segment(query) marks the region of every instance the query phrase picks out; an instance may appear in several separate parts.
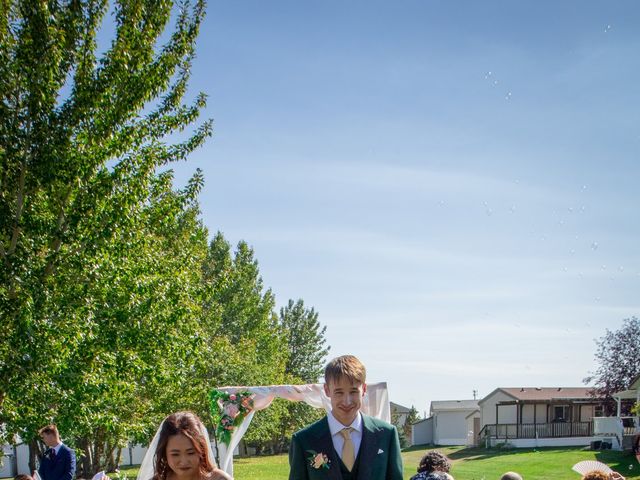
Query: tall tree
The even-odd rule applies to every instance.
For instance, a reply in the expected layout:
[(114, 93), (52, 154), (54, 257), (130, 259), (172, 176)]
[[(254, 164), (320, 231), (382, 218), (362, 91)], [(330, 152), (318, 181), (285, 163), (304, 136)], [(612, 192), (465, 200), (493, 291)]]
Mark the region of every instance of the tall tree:
[[(116, 1), (112, 6), (115, 34), (111, 44), (98, 49), (97, 33), (110, 6), (106, 0), (51, 0), (40, 2), (17, 0), (0, 4), (0, 319), (0, 422), (5, 425), (0, 434), (20, 433), (25, 438), (34, 438), (37, 427), (54, 419), (64, 430), (82, 436), (82, 420), (105, 428), (105, 443), (121, 439), (112, 407), (125, 419), (131, 379), (122, 373), (131, 367), (135, 378), (153, 386), (167, 380), (160, 362), (176, 356), (158, 334), (167, 333), (167, 338), (191, 338), (190, 309), (200, 306), (175, 303), (181, 282), (189, 282), (183, 265), (172, 263), (171, 222), (191, 222), (184, 198), (198, 192), (203, 180), (198, 172), (184, 195), (172, 195), (169, 174), (157, 174), (159, 168), (185, 158), (211, 134), (211, 123), (207, 120), (177, 143), (171, 135), (195, 122), (206, 101), (201, 93), (190, 105), (184, 102), (196, 37), (204, 14), (204, 0), (175, 4), (171, 1), (139, 0)], [(190, 239), (203, 235), (199, 226), (186, 234)], [(140, 347), (145, 338), (155, 340), (154, 347)], [(158, 42), (168, 32), (166, 44)], [(178, 254), (175, 262), (186, 260)]]
[[(203, 279), (205, 286), (202, 323), (208, 339), (209, 353), (208, 358), (202, 358), (201, 375), (208, 380), (202, 384), (207, 388), (229, 385), (264, 385), (285, 383), (285, 366), (288, 356), (285, 335), (274, 312), (275, 299), (271, 289), (265, 289), (253, 251), (244, 240), (239, 242), (234, 253), (222, 233), (218, 232), (210, 243), (206, 261), (203, 267)], [(260, 450), (266, 449), (272, 443), (280, 424), (281, 408), (275, 407), (256, 413), (251, 426), (244, 437), (245, 441)]]
[(280, 310), (280, 323), (285, 330), (288, 342), (289, 358), (286, 365), (286, 373), (306, 383), (316, 383), (322, 374), (326, 358), (330, 348), (326, 343), (325, 335), (326, 331), (326, 326), (321, 327), (318, 318), (318, 313), (312, 308), (306, 310), (302, 298), (295, 302), (290, 299), (287, 305)]
[(406, 419), (405, 420), (403, 428), (403, 433), (405, 437), (410, 444), (412, 435), (412, 425), (420, 419), (419, 413), (417, 409), (412, 405)]
[(635, 377), (640, 374), (640, 320), (634, 316), (624, 320), (621, 328), (613, 331), (606, 329), (605, 335), (596, 341), (597, 348), (595, 358), (597, 369), (584, 379), (585, 383), (594, 385), (593, 394), (606, 400), (605, 404), (609, 414), (615, 413), (615, 403), (612, 398), (612, 394), (627, 389)]
[[(295, 384), (317, 383), (322, 375), (326, 358), (330, 348), (326, 343), (326, 326), (321, 326), (318, 317), (318, 313), (312, 308), (306, 309), (302, 299), (294, 301), (290, 299), (285, 307), (281, 308), (279, 319), (286, 336), (289, 354), (286, 366), (287, 382)], [(324, 411), (312, 407), (303, 403), (287, 403), (282, 408), (279, 423), (278, 437), (272, 442), (274, 446), (274, 453), (278, 453), (286, 447), (291, 436), (294, 432), (324, 415)]]

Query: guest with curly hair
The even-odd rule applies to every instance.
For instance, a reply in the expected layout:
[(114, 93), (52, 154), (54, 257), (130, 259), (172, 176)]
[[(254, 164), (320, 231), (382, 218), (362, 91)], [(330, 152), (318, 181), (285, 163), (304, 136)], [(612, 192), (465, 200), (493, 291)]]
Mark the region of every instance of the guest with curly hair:
[(606, 473), (600, 470), (594, 470), (587, 473), (582, 477), (582, 480), (626, 480), (623, 476), (617, 472)]
[(429, 475), (438, 472), (447, 474), (451, 468), (451, 464), (448, 458), (437, 450), (432, 450), (425, 454), (420, 461), (417, 470), (418, 473), (411, 478), (411, 480), (435, 480), (439, 478), (446, 478), (446, 476), (440, 475), (441, 476), (433, 475)]

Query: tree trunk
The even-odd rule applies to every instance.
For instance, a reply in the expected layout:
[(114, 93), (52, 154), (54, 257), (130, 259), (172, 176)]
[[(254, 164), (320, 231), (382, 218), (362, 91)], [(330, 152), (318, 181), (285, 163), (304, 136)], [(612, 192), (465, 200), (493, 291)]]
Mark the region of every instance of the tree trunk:
[[(43, 453), (37, 440), (34, 439), (28, 442), (29, 454), (29, 459), (28, 463), (30, 472), (37, 470), (39, 459)], [(38, 460), (38, 462), (35, 461)]]
[(83, 452), (83, 454), (78, 464), (81, 467), (79, 472), (77, 472), (77, 478), (91, 478), (92, 462), (92, 455), (91, 444), (87, 438), (83, 438), (79, 440), (79, 444)]

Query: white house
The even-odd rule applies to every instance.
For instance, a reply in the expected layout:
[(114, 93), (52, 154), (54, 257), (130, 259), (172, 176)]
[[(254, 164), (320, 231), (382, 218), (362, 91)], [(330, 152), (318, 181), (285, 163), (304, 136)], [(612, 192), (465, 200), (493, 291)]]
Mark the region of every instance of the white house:
[(412, 425), (412, 430), (411, 441), (412, 445), (430, 445), (434, 444), (433, 439), (433, 417), (430, 417), (420, 420)]
[(603, 409), (602, 402), (590, 394), (590, 387), (519, 387), (517, 388), (498, 388), (478, 402), (482, 428), (476, 441), (483, 441), (492, 445), (506, 441), (517, 447), (556, 446), (572, 446), (589, 445), (594, 438), (592, 417), (602, 416)]
[(618, 392), (612, 395), (617, 403), (617, 413), (615, 417), (600, 417), (594, 418), (594, 434), (603, 440), (608, 440), (610, 436), (615, 444), (616, 439), (620, 448), (632, 449), (637, 437), (640, 433), (640, 419), (638, 416), (632, 417), (625, 417), (621, 415), (621, 405), (623, 401), (636, 403), (640, 403), (640, 375), (637, 375), (632, 381), (628, 389), (624, 391)]
[(412, 439), (414, 444), (457, 445), (473, 445), (474, 435), (469, 435), (468, 423), (480, 430), (480, 417), (477, 400), (446, 400), (444, 401), (431, 401), (430, 416), (426, 419), (413, 424)]

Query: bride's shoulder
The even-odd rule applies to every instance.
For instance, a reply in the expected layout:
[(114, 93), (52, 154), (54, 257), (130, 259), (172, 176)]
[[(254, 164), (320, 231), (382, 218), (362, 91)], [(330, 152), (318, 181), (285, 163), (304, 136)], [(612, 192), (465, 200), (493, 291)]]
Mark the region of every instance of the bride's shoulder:
[(218, 468), (213, 468), (215, 469), (211, 472), (202, 477), (201, 476), (201, 480), (233, 480), (231, 476), (230, 476), (222, 470)]

